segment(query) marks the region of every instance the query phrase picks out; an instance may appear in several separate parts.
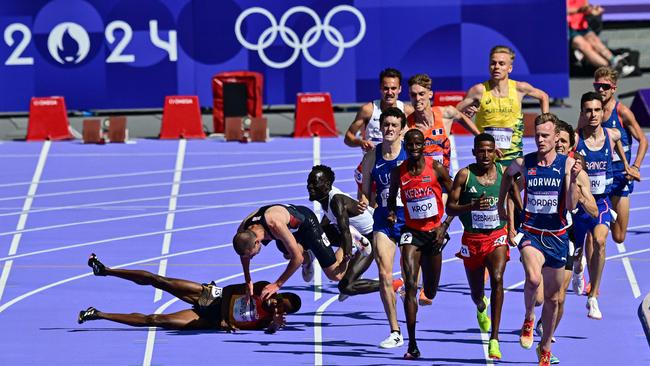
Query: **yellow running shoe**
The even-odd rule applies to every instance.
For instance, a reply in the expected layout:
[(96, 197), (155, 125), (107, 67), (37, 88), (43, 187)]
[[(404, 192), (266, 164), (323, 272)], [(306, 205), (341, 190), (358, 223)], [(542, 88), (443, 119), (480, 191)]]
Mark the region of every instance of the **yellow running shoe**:
[(502, 356), (499, 345), (499, 341), (495, 339), (490, 339), (489, 342), (488, 352), (489, 358), (494, 359), (500, 360)]
[(485, 309), (481, 312), (480, 313), (477, 309), (477, 318), (479, 325), (480, 330), (483, 332), (488, 332), (490, 329), (491, 325), (491, 321), (488, 315), (487, 316), (488, 305), (488, 301), (487, 297), (483, 296), (483, 301), (485, 305)]
[(522, 348), (529, 349), (533, 346), (533, 330), (535, 322), (535, 317), (531, 318), (533, 319), (525, 320), (522, 326), (520, 336), (520, 344)]

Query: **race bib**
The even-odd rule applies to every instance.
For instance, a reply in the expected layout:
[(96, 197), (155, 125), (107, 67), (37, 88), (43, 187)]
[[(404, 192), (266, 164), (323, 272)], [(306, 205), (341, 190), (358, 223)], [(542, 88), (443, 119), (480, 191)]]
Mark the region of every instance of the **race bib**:
[(234, 320), (238, 322), (249, 322), (257, 320), (258, 318), (257, 310), (255, 305), (255, 301), (251, 300), (247, 305), (245, 296), (241, 296), (234, 301), (233, 316)]
[(513, 130), (509, 128), (502, 128), (490, 127), (486, 128), (484, 132), (489, 134), (493, 136), (495, 140), (496, 146), (499, 149), (510, 149), (511, 147), (512, 138)]
[(604, 194), (607, 185), (606, 172), (597, 172), (589, 174), (590, 186), (590, 190), (592, 194)]
[(407, 202), (407, 208), (409, 213), (409, 217), (413, 219), (424, 219), (432, 217), (438, 215), (438, 209), (436, 197), (434, 196), (419, 201)]
[[(385, 188), (381, 193), (380, 195), (385, 206), (383, 207), (387, 207), (388, 204), (389, 188)], [(400, 198), (400, 192), (399, 188), (397, 192), (396, 205), (399, 207), (403, 206), (403, 202)]]
[(495, 246), (501, 246), (506, 244), (507, 235), (502, 235), (495, 240), (494, 245)]
[(470, 257), (470, 253), (467, 245), (462, 244), (461, 246), (460, 253), (461, 256), (469, 258)]
[(444, 154), (441, 152), (433, 152), (430, 156), (441, 165), (444, 165)]
[(215, 286), (211, 286), (210, 288), (212, 297), (216, 298), (220, 298), (222, 295), (222, 288)]
[(494, 210), (484, 211), (471, 211), (472, 228), (477, 229), (492, 229), (496, 228), (500, 225), (500, 221), (498, 213), (498, 210)]
[(412, 233), (406, 232), (402, 234), (400, 238), (400, 244), (402, 245), (407, 244), (411, 244), (413, 239)]
[(554, 214), (558, 212), (558, 206), (559, 202), (558, 192), (554, 191), (549, 192), (541, 192), (529, 193), (527, 194), (526, 209), (527, 212), (539, 214)]

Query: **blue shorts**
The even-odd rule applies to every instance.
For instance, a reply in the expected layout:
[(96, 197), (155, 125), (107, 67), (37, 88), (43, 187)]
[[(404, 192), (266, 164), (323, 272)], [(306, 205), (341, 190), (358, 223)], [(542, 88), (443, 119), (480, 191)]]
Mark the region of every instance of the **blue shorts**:
[(583, 247), (587, 234), (593, 231), (594, 228), (598, 225), (606, 225), (609, 229), (611, 220), (612, 219), (610, 210), (612, 206), (609, 197), (601, 197), (597, 199), (598, 212), (598, 216), (594, 218), (586, 212), (580, 204), (577, 213), (573, 217), (574, 243), (576, 248), (580, 248)]
[(381, 232), (387, 235), (391, 239), (398, 241), (401, 235), (401, 228), (405, 225), (405, 221), (404, 210), (402, 206), (398, 206), (396, 213), (397, 217), (397, 222), (393, 225), (387, 222), (388, 210), (386, 207), (377, 207), (374, 212), (373, 217), (374, 222), (373, 225), (373, 232)]
[(634, 186), (634, 181), (630, 181), (625, 178), (624, 172), (617, 172), (614, 174), (613, 181), (611, 188), (610, 197), (612, 196), (625, 197), (629, 196), (633, 192)]
[(518, 249), (521, 251), (524, 247), (531, 246), (539, 250), (544, 255), (545, 261), (543, 267), (548, 267), (557, 269), (565, 267), (567, 260), (569, 249), (569, 240), (568, 235), (565, 231), (562, 235), (542, 234), (538, 234), (532, 233), (521, 227), (518, 231), (524, 235), (518, 243)]

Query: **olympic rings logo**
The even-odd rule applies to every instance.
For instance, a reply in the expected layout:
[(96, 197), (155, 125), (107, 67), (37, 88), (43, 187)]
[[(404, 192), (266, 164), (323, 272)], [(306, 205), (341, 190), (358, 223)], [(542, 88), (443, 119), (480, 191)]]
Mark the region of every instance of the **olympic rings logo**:
[[(238, 17), (235, 24), (235, 35), (244, 48), (257, 52), (261, 60), (270, 67), (280, 69), (288, 67), (294, 63), (302, 52), (306, 60), (315, 67), (324, 68), (331, 67), (342, 58), (344, 50), (355, 46), (365, 37), (366, 25), (364, 15), (357, 9), (349, 5), (338, 5), (329, 11), (322, 22), (314, 10), (304, 6), (296, 6), (289, 9), (281, 16), (279, 24), (274, 16), (266, 9), (259, 7), (251, 7), (242, 12)], [(349, 12), (357, 17), (359, 24), (358, 34), (351, 41), (345, 41), (340, 31), (329, 24), (336, 14), (343, 11)], [(259, 14), (265, 16), (270, 21), (270, 26), (262, 32), (255, 43), (248, 42), (242, 34), (241, 27), (244, 19), (253, 14)], [(278, 34), (286, 45), (293, 48), (293, 52), (289, 58), (282, 62), (276, 62), (267, 57), (265, 50), (274, 43)], [(328, 42), (338, 49), (335, 54), (330, 60), (325, 61), (317, 60), (311, 55), (309, 48), (316, 44), (320, 38), (323, 33)], [(305, 32), (301, 40), (294, 30), (286, 26), (288, 19), (296, 13), (304, 13), (311, 17), (315, 24)]]

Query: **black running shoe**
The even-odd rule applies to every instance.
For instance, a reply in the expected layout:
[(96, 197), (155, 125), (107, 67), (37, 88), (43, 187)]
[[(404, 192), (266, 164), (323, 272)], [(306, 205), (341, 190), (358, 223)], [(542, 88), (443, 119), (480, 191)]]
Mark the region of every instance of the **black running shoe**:
[(78, 323), (81, 324), (89, 320), (95, 320), (99, 319), (98, 315), (96, 314), (97, 310), (93, 307), (89, 307), (88, 309), (80, 311), (79, 314), (78, 319)]
[(88, 261), (88, 266), (90, 266), (93, 270), (94, 275), (99, 276), (106, 276), (106, 268), (97, 258), (95, 254), (96, 253), (92, 253), (89, 258)]
[(403, 358), (407, 360), (414, 360), (420, 358), (421, 355), (419, 350), (417, 346), (418, 345), (414, 343), (408, 345), (408, 349), (406, 353), (404, 354)]

